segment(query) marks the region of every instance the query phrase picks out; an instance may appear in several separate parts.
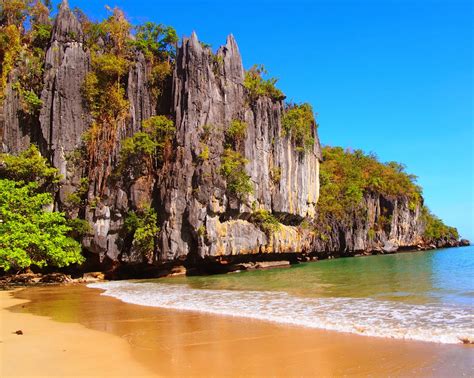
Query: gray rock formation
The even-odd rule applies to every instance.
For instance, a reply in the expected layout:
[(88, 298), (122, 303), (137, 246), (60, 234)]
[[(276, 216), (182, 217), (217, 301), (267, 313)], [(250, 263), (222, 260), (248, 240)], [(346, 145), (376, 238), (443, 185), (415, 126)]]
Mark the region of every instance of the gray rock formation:
[(45, 60), (44, 87), (41, 96), (43, 104), (39, 119), (41, 127), (42, 136), (48, 156), (53, 165), (58, 168), (65, 181), (60, 191), (60, 200), (64, 202), (68, 194), (72, 192), (80, 179), (81, 173), (72, 161), (71, 154), (80, 147), (82, 134), (87, 130), (90, 123), (90, 118), (84, 105), (81, 93), (81, 89), (86, 75), (89, 70), (89, 54), (83, 45), (83, 32), (80, 24), (70, 9), (65, 0), (61, 5), (53, 27), (50, 46), (47, 51)]
[[(366, 194), (360, 211), (347, 221), (333, 223), (328, 236), (322, 238), (318, 231), (305, 226), (316, 216), (319, 190), (320, 145), (315, 131), (315, 144), (311, 150), (300, 152), (282, 130), (283, 103), (266, 97), (251, 100), (243, 87), (244, 71), (240, 54), (233, 36), (214, 54), (199, 42), (194, 33), (190, 38), (185, 38), (178, 48), (172, 83), (164, 88), (160, 105), (152, 96), (148, 81), (150, 68), (141, 52), (136, 54), (124, 85), (130, 106), (128, 119), (118, 125), (116, 145), (107, 160), (113, 168), (116, 164), (121, 141), (141, 129), (142, 121), (154, 115), (165, 114), (175, 120), (176, 131), (172, 152), (159, 170), (140, 177), (125, 176), (106, 179), (99, 191), (97, 182), (90, 182), (87, 206), (72, 216), (81, 216), (90, 223), (93, 232), (83, 239), (84, 248), (100, 262), (109, 261), (115, 266), (138, 263), (163, 264), (186, 260), (190, 265), (200, 262), (282, 260), (321, 256), (350, 255), (371, 252), (390, 252), (422, 244), (423, 224), (420, 208), (410, 209), (406, 198), (385, 198), (377, 194)], [(25, 150), (31, 142), (37, 143), (65, 178), (56, 206), (64, 209), (67, 196), (78, 187), (79, 179), (87, 175), (83, 155), (76, 156), (81, 146), (82, 135), (91, 125), (92, 119), (83, 103), (81, 88), (90, 67), (90, 55), (84, 44), (81, 25), (68, 7), (64, 0), (54, 24), (50, 45), (46, 53), (42, 107), (39, 117), (26, 123), (19, 116), (20, 102), (13, 87), (15, 72), (10, 75), (0, 116), (2, 150), (15, 153)], [(220, 173), (221, 160), (225, 146), (225, 132), (234, 119), (247, 123), (246, 136), (234, 147), (249, 161), (245, 168), (251, 179), (254, 192), (247, 197), (238, 199), (229, 194), (224, 177)], [(135, 249), (132, 237), (124, 232), (124, 218), (129, 211), (137, 209), (142, 203), (150, 203), (157, 211), (160, 231), (156, 238), (157, 244), (155, 252), (144, 257)], [(282, 224), (278, 231), (267, 234), (250, 220), (255, 210), (265, 210), (275, 215)], [(440, 245), (449, 245), (450, 241), (440, 241)], [(202, 158), (203, 151), (208, 151), (208, 157)]]
[[(246, 220), (253, 209), (262, 209), (278, 214), (287, 219), (313, 216), (319, 193), (319, 143), (310, 152), (298, 153), (288, 137), (283, 136), (281, 128), (282, 102), (263, 97), (251, 104), (243, 86), (244, 72), (239, 51), (233, 36), (228, 37), (226, 45), (220, 48), (215, 56), (198, 41), (194, 33), (189, 39), (184, 39), (182, 45), (178, 50), (176, 66), (173, 79), (173, 108), (176, 115), (176, 158), (164, 169), (168, 173), (161, 186), (161, 194), (164, 219), (162, 228), (159, 260), (163, 261), (186, 257), (190, 254), (196, 254), (201, 257), (269, 252), (300, 251), (304, 243), (296, 228), (284, 227), (280, 238), (278, 233), (269, 239), (258, 227)], [(249, 162), (246, 169), (251, 178), (254, 189), (254, 193), (241, 202), (231, 197), (226, 191), (226, 184), (219, 172), (224, 146), (225, 131), (234, 119), (247, 123), (246, 137), (240, 150)], [(205, 147), (209, 149), (209, 158), (204, 161), (196, 159)], [(271, 169), (277, 169), (282, 173), (277, 183), (272, 180)], [(205, 229), (204, 235), (198, 235), (198, 229)]]
[(359, 213), (355, 213), (349, 221), (333, 222), (329, 237), (316, 238), (313, 243), (313, 252), (324, 252), (336, 255), (351, 255), (370, 252), (394, 252), (398, 250), (423, 244), (422, 238), (424, 226), (421, 214), (421, 203), (412, 211), (409, 206), (409, 201), (406, 197), (386, 198), (378, 194), (365, 195)]
[(34, 128), (31, 124), (23, 122), (20, 116), (21, 110), (20, 98), (16, 90), (13, 89), (13, 83), (15, 83), (17, 79), (14, 71), (9, 74), (9, 80), (5, 89), (5, 94), (3, 103), (0, 108), (0, 116), (1, 152), (16, 154), (26, 149), (32, 141), (32, 136)]

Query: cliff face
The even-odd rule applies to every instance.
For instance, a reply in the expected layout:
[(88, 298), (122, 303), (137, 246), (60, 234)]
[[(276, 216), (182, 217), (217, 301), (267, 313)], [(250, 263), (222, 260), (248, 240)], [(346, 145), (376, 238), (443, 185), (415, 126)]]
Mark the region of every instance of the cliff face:
[[(319, 181), (318, 177), (320, 153), (318, 143), (312, 150), (302, 154), (296, 151), (289, 138), (282, 136), (281, 118), (283, 105), (268, 98), (261, 98), (251, 106), (243, 85), (244, 73), (238, 48), (233, 37), (229, 36), (226, 44), (214, 55), (199, 43), (195, 34), (189, 39), (184, 39), (177, 53), (177, 61), (173, 79), (173, 107), (176, 117), (176, 159), (165, 168), (166, 175), (160, 187), (164, 219), (161, 236), (160, 260), (181, 258), (195, 252), (200, 257), (270, 252), (297, 251), (303, 249), (303, 242), (295, 227), (284, 227), (270, 238), (257, 227), (247, 220), (254, 209), (263, 209), (283, 217), (300, 219), (314, 214), (319, 192)], [(246, 200), (240, 201), (228, 195), (225, 181), (219, 173), (224, 147), (225, 131), (235, 119), (247, 123), (246, 137), (240, 147), (243, 155), (248, 161), (246, 171), (250, 174), (254, 191)], [(209, 157), (204, 160), (198, 158), (204, 149), (208, 149)], [(272, 179), (273, 170), (280, 172), (278, 180)], [(206, 230), (199, 236), (197, 230)]]
[(313, 248), (314, 252), (325, 252), (331, 255), (351, 255), (370, 252), (394, 252), (399, 249), (422, 247), (423, 243), (424, 222), (421, 216), (421, 203), (414, 208), (410, 209), (408, 197), (387, 198), (379, 194), (370, 194), (364, 196), (362, 203), (349, 220), (341, 221), (335, 221), (330, 224), (330, 230), (314, 240)]
[(44, 67), (44, 86), (41, 95), (42, 106), (39, 118), (41, 133), (39, 141), (43, 151), (64, 178), (64, 182), (60, 190), (60, 202), (64, 204), (67, 194), (73, 191), (83, 172), (79, 170), (71, 163), (70, 155), (80, 146), (83, 135), (90, 123), (90, 118), (84, 106), (81, 93), (81, 88), (90, 64), (90, 57), (83, 44), (83, 32), (79, 22), (67, 6), (62, 6), (53, 27), (50, 45), (46, 52)]
[[(325, 230), (313, 229), (311, 223), (317, 212), (321, 150), (315, 129), (313, 147), (302, 151), (282, 129), (283, 102), (264, 96), (252, 100), (244, 86), (245, 73), (238, 47), (232, 35), (215, 55), (200, 43), (196, 35), (184, 39), (178, 48), (172, 81), (164, 87), (159, 101), (152, 95), (149, 83), (151, 67), (141, 52), (135, 54), (124, 83), (129, 110), (127, 118), (118, 123), (112, 147), (99, 169), (103, 173), (88, 183), (86, 205), (77, 209), (68, 208), (68, 196), (78, 191), (89, 169), (83, 146), (83, 135), (91, 126), (93, 120), (83, 99), (82, 87), (86, 76), (91, 70), (91, 53), (85, 45), (82, 26), (64, 1), (54, 24), (50, 43), (45, 55), (41, 111), (37, 117), (26, 121), (20, 116), (19, 98), (13, 87), (15, 71), (10, 74), (2, 109), (2, 145), (4, 151), (14, 153), (24, 150), (31, 143), (36, 143), (64, 177), (55, 206), (73, 217), (84, 218), (91, 226), (91, 232), (82, 239), (91, 260), (111, 262), (115, 265), (129, 263), (162, 263), (188, 260), (190, 264), (205, 260), (216, 262), (242, 258), (278, 258), (283, 254), (294, 261), (302, 256), (349, 255), (370, 251), (392, 251), (421, 244), (424, 226), (419, 207), (411, 210), (406, 198), (386, 198), (378, 194), (365, 195), (359, 212), (348, 221), (330, 223)], [(135, 177), (124, 175), (118, 177), (111, 174), (117, 163), (122, 140), (142, 130), (142, 121), (162, 113), (174, 120), (176, 131), (171, 148), (159, 169)], [(220, 169), (226, 143), (226, 132), (235, 120), (247, 124), (245, 137), (233, 146), (247, 161), (245, 168), (253, 188), (252, 193), (242, 198), (232, 195)], [(151, 204), (158, 216), (154, 251), (145, 255), (135, 248), (133, 237), (124, 231), (124, 220), (130, 211), (140, 208), (145, 203)], [(265, 232), (252, 218), (255, 211), (263, 211), (274, 216), (281, 224), (271, 232)]]

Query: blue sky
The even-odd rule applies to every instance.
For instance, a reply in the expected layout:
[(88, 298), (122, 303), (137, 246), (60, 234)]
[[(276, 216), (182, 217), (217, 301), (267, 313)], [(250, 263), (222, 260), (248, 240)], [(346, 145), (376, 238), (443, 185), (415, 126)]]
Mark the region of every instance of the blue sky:
[(216, 48), (225, 42), (226, 34), (234, 33), (247, 68), (256, 63), (263, 63), (271, 75), (279, 78), (279, 87), (294, 101), (311, 103), (318, 114), (319, 134), (322, 143), (362, 149), (376, 153), (382, 161), (394, 160), (406, 164), (408, 171), (419, 176), (427, 205), (448, 224), (458, 227), (461, 235), (474, 241), (473, 142), (473, 7), (470, 0), (377, 0), (275, 1), (139, 1), (126, 0), (88, 1), (70, 0), (71, 6), (79, 6), (93, 18), (105, 17), (105, 4), (122, 8), (133, 23), (152, 21), (174, 26), (181, 37), (196, 31), (200, 39)]

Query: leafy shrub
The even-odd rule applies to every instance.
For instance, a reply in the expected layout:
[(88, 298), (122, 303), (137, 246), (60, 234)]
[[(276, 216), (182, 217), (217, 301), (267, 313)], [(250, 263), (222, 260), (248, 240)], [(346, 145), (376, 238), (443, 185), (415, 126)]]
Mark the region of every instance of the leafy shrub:
[(106, 53), (102, 54), (92, 54), (92, 65), (95, 73), (99, 77), (104, 81), (109, 80), (117, 81), (118, 80), (127, 73), (130, 65), (130, 63), (126, 58), (110, 53)]
[(84, 206), (86, 201), (87, 194), (89, 189), (89, 180), (86, 178), (81, 178), (80, 183), (75, 192), (69, 194), (66, 199), (66, 203), (68, 207), (73, 208), (80, 208)]
[(123, 141), (120, 153), (120, 158), (119, 171), (122, 172), (129, 167), (135, 170), (135, 173), (138, 174), (141, 167), (145, 167), (150, 172), (154, 166), (154, 162), (159, 166), (163, 161), (165, 150), (170, 147), (172, 137), (175, 131), (174, 122), (163, 116), (154, 116), (142, 122), (143, 131), (135, 133), (132, 137), (127, 138)]
[(245, 73), (244, 83), (243, 84), (246, 89), (249, 96), (252, 102), (256, 101), (260, 97), (269, 97), (274, 101), (278, 101), (283, 100), (285, 96), (282, 91), (275, 87), (277, 79), (273, 78), (265, 79), (262, 77), (267, 74), (267, 72), (263, 65), (255, 65)]
[(120, 153), (121, 159), (129, 164), (139, 164), (143, 160), (145, 161), (150, 160), (151, 164), (151, 159), (157, 147), (156, 143), (151, 137), (148, 133), (142, 132), (137, 132), (131, 138), (127, 138), (123, 141)]
[(212, 129), (213, 131), (214, 126), (209, 124), (206, 124), (202, 126), (202, 131), (200, 137), (201, 141), (203, 142), (208, 141), (211, 135)]
[(167, 80), (171, 77), (173, 70), (173, 66), (169, 60), (161, 62), (155, 62), (151, 68), (151, 72), (149, 76), (147, 85), (155, 99), (159, 99), (162, 94)]
[(282, 120), (282, 125), (284, 134), (290, 136), (292, 140), (300, 151), (311, 149), (314, 145), (314, 134), (317, 126), (311, 105), (307, 103), (301, 104), (287, 104)]
[(277, 218), (275, 218), (271, 212), (264, 210), (255, 210), (250, 217), (250, 221), (259, 227), (265, 234), (269, 235), (280, 230), (281, 226)]
[(205, 237), (207, 234), (207, 230), (205, 225), (200, 225), (202, 226), (198, 227), (197, 231), (197, 235), (200, 237)]
[(148, 119), (143, 121), (142, 125), (145, 132), (148, 133), (155, 142), (157, 146), (157, 158), (159, 162), (162, 162), (164, 157), (164, 153), (167, 147), (169, 147), (176, 130), (173, 121), (164, 116), (153, 116)]
[(69, 219), (67, 220), (67, 224), (71, 229), (70, 233), (69, 231), (70, 236), (76, 239), (80, 239), (89, 234), (93, 231), (90, 225), (86, 220), (78, 218), (73, 218), (75, 219)]
[(237, 119), (233, 119), (226, 131), (226, 138), (228, 142), (233, 144), (236, 145), (243, 141), (245, 138), (247, 130), (247, 123), (243, 121)]
[(227, 190), (233, 195), (241, 199), (253, 191), (253, 186), (250, 178), (245, 169), (245, 165), (249, 162), (241, 154), (228, 148), (224, 152), (221, 161), (220, 173), (227, 180)]
[(375, 230), (371, 228), (371, 229), (368, 230), (368, 234), (367, 235), (369, 240), (371, 241), (375, 239), (376, 235), (376, 234)]
[(51, 24), (37, 23), (39, 24), (34, 25), (33, 29), (32, 42), (33, 46), (44, 49), (46, 48), (51, 38), (52, 26)]
[(206, 144), (202, 143), (201, 144), (201, 151), (199, 155), (198, 154), (198, 159), (201, 161), (207, 161), (209, 158), (209, 148)]
[(23, 103), (23, 110), (28, 114), (32, 115), (37, 114), (40, 110), (43, 103), (36, 93), (31, 90), (29, 90), (21, 92)]
[(160, 230), (157, 224), (157, 215), (154, 209), (146, 207), (137, 211), (132, 211), (127, 214), (124, 224), (126, 231), (133, 234), (134, 241), (133, 244), (136, 250), (144, 256), (148, 256), (154, 251), (156, 235)]
[(43, 209), (54, 201), (50, 193), (38, 193), (39, 188), (35, 182), (25, 185), (21, 182), (16, 182), (1, 178), (0, 183), (0, 268), (6, 271), (13, 269), (18, 270), (34, 265), (39, 267), (50, 266), (61, 267), (76, 263), (81, 263), (84, 259), (81, 254), (80, 245), (73, 239), (67, 236), (71, 229), (67, 224), (63, 214), (58, 212), (49, 212)]
[(279, 167), (272, 167), (270, 171), (270, 173), (271, 179), (274, 184), (279, 184), (281, 179), (281, 168)]
[(38, 149), (35, 145), (31, 145), (28, 149), (16, 156), (8, 154), (0, 154), (0, 177), (25, 183), (33, 182), (37, 182), (40, 189), (43, 189), (59, 182), (61, 177), (56, 168), (50, 167), (46, 159), (42, 157)]

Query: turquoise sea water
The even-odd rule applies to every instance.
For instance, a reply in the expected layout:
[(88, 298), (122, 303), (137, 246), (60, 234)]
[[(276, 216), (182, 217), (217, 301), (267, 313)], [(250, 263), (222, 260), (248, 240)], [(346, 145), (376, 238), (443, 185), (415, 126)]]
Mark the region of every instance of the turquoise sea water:
[(474, 339), (474, 246), (425, 252), (414, 252), (391, 255), (326, 260), (314, 263), (299, 264), (290, 268), (246, 272), (223, 275), (192, 277), (180, 277), (156, 280), (111, 282), (89, 285), (106, 291), (103, 293), (130, 303), (159, 307), (245, 317), (315, 328), (320, 328), (366, 335), (459, 344), (464, 339)]

